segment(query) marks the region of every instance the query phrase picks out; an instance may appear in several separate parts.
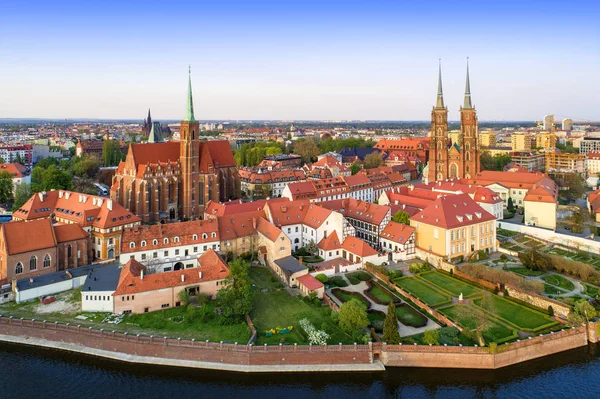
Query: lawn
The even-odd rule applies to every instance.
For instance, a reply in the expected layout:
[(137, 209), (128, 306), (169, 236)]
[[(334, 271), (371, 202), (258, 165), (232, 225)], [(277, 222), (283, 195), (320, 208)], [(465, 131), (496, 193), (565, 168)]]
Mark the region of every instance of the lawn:
[(368, 317), (370, 321), (372, 326), (374, 327), (377, 332), (383, 332), (383, 328), (386, 316), (386, 314), (380, 311), (369, 311), (368, 313)]
[(270, 270), (265, 267), (251, 267), (249, 275), (253, 283), (257, 288), (262, 289), (275, 290), (284, 288), (283, 284), (273, 274)]
[(413, 277), (403, 277), (392, 281), (397, 285), (415, 296), (424, 302), (431, 306), (438, 306), (452, 301), (448, 295), (442, 293), (419, 280)]
[(542, 275), (546, 273), (545, 271), (539, 271), (531, 270), (525, 267), (516, 267), (514, 268), (509, 268), (509, 271), (516, 273), (523, 276), (529, 276), (534, 277)]
[(438, 271), (432, 271), (419, 274), (419, 278), (423, 278), (437, 287), (450, 293), (455, 297), (458, 297), (462, 293), (465, 298), (481, 292), (477, 287), (446, 275)]
[[(486, 310), (519, 329), (525, 331), (538, 331), (557, 324), (552, 318), (542, 313), (498, 296), (492, 294), (491, 298), (492, 302), (492, 306)], [(477, 306), (481, 306), (481, 298), (473, 301)]]
[[(319, 330), (324, 329), (331, 337), (327, 342), (333, 344), (344, 343), (349, 344), (353, 343), (352, 338), (340, 329), (336, 324), (331, 321), (331, 310), (327, 307), (307, 304), (297, 297), (292, 297), (285, 290), (275, 292), (256, 292), (251, 317), (257, 330), (257, 345), (270, 344), (279, 344), (283, 338), (286, 344), (308, 344), (305, 333), (299, 325), (301, 319), (306, 318)], [(264, 333), (270, 328), (293, 326), (293, 330), (288, 334), (268, 336)]]
[(415, 328), (424, 327), (427, 323), (428, 319), (420, 313), (415, 310), (407, 304), (402, 304), (396, 307), (396, 313), (398, 318), (401, 323), (407, 326), (417, 327)]
[(595, 287), (587, 284), (583, 284), (585, 289), (585, 294), (593, 298), (596, 298), (597, 295), (599, 290)]
[(349, 273), (345, 275), (347, 279), (352, 283), (350, 284), (356, 285), (363, 281), (367, 281), (372, 279), (372, 277), (368, 272), (362, 271), (357, 271), (355, 272)]
[[(517, 332), (513, 329), (497, 321), (487, 317), (489, 327), (483, 332), (483, 336), (486, 342), (490, 342), (501, 343), (518, 337)], [(458, 314), (457, 310), (459, 307), (470, 308), (469, 311), (476, 312), (482, 312), (474, 307), (467, 305), (455, 304), (439, 309), (440, 313), (445, 315), (465, 328), (473, 330), (477, 327), (477, 319), (474, 317), (469, 317), (466, 315)]]
[(544, 284), (544, 293), (550, 295), (560, 295), (565, 294), (565, 291), (562, 290), (554, 286), (548, 284)]
[(557, 274), (550, 274), (552, 275), (543, 276), (542, 279), (547, 283), (564, 289), (568, 291), (572, 291), (575, 287), (573, 283), (569, 280), (564, 277)]
[(393, 295), (388, 291), (377, 284), (372, 283), (371, 288), (364, 292), (367, 293), (378, 303), (387, 305), (392, 301), (398, 300), (398, 298)]
[(497, 234), (500, 235), (507, 237), (511, 237), (516, 235), (520, 233), (513, 231), (500, 228), (501, 229), (497, 229)]

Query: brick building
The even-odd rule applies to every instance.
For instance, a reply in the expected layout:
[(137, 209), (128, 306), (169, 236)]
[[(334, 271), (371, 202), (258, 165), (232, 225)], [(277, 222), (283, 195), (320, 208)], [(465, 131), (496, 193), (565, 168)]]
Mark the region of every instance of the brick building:
[(180, 124), (180, 142), (172, 142), (137, 144), (130, 145), (125, 161), (121, 162), (113, 179), (111, 190), (111, 198), (142, 218), (144, 222), (163, 222), (201, 218), (207, 203), (212, 200), (221, 202), (240, 197), (240, 177), (228, 141), (200, 141), (199, 135), (200, 129), (199, 121), (195, 120), (193, 106), (191, 83), (191, 78), (188, 83), (188, 101), (186, 117)]

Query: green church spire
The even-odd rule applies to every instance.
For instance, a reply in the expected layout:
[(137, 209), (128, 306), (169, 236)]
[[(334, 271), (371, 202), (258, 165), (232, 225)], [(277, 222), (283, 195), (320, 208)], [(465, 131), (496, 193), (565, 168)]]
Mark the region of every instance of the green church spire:
[(193, 121), (195, 120), (192, 94), (191, 77), (191, 67), (189, 67), (188, 84), (187, 104), (185, 121)]
[(439, 61), (439, 71), (438, 84), (438, 88), (437, 99), (436, 108), (444, 108), (443, 92), (442, 88), (442, 84), (441, 63), (441, 58)]
[(471, 98), (470, 86), (469, 71), (468, 56), (467, 58), (467, 64), (466, 83), (465, 92), (464, 103), (463, 108), (469, 109), (473, 109)]

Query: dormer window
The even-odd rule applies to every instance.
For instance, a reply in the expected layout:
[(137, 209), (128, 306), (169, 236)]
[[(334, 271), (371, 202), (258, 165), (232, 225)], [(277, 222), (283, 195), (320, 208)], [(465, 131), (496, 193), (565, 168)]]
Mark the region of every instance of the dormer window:
[(205, 233), (203, 233), (202, 236), (203, 239), (207, 239), (208, 237), (209, 236)]
[(193, 234), (192, 239), (194, 240), (198, 240), (198, 236), (195, 234)]
[(179, 243), (180, 242), (179, 237), (174, 237), (174, 241), (175, 243)]
[(164, 238), (163, 241), (164, 244), (168, 244), (169, 243), (169, 239), (168, 238)]
[(131, 248), (135, 248), (135, 243), (133, 242), (130, 243), (130, 248), (133, 249)]
[(216, 232), (212, 232), (211, 235), (212, 238), (216, 238)]
[(156, 239), (154, 239), (152, 243), (154, 246), (158, 245), (158, 240)]
[(142, 241), (141, 242), (141, 247), (146, 247), (146, 241), (144, 240)]

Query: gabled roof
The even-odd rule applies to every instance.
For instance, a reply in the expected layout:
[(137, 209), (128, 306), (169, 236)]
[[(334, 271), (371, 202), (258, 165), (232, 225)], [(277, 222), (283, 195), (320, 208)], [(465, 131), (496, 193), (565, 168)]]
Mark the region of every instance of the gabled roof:
[(323, 249), (321, 250), (327, 251), (336, 250), (341, 248), (341, 244), (336, 231), (334, 230), (333, 232), (326, 237), (323, 238), (318, 244), (318, 248)]
[(280, 229), (264, 218), (260, 217), (258, 220), (257, 227), (257, 231), (265, 237), (272, 242), (275, 242), (282, 233)]
[(396, 242), (402, 244), (406, 243), (414, 232), (415, 232), (415, 228), (401, 223), (390, 221), (384, 229), (380, 234), (381, 238)]
[(467, 194), (459, 194), (440, 197), (434, 201), (419, 213), (411, 217), (410, 220), (418, 223), (422, 223), (447, 229), (471, 225), (483, 222), (496, 220), (497, 219), (478, 204)]
[(79, 240), (88, 238), (90, 236), (79, 224), (73, 223), (75, 224), (66, 224), (55, 226), (54, 230), (57, 243)]
[(256, 225), (258, 218), (266, 216), (264, 210), (257, 211), (247, 212), (222, 216), (217, 217), (218, 227), (219, 225), (220, 240), (231, 240), (256, 234)]
[(336, 211), (340, 213), (345, 217), (349, 217), (372, 224), (378, 225), (382, 223), (386, 216), (391, 212), (390, 207), (384, 205), (380, 205), (364, 201), (357, 200), (352, 198), (326, 201), (319, 203), (322, 207)]
[(324, 287), (324, 284), (311, 275), (309, 274), (305, 274), (307, 275), (300, 276), (296, 278), (296, 281), (304, 286), (309, 290), (307, 291), (313, 291)]
[(0, 172), (5, 171), (13, 175), (13, 178), (23, 178), (26, 172), (26, 168), (22, 165), (17, 163), (6, 163), (4, 164), (0, 164)]
[(347, 236), (344, 241), (341, 248), (353, 254), (357, 255), (361, 257), (369, 256), (379, 254), (373, 248), (369, 246), (369, 244), (362, 240), (353, 236)]
[(56, 245), (56, 239), (53, 230), (52, 222), (48, 219), (44, 218), (30, 221), (31, 222), (19, 221), (6, 223), (1, 225), (3, 237), (6, 244), (6, 250), (9, 255), (13, 255), (33, 251), (55, 247)]

